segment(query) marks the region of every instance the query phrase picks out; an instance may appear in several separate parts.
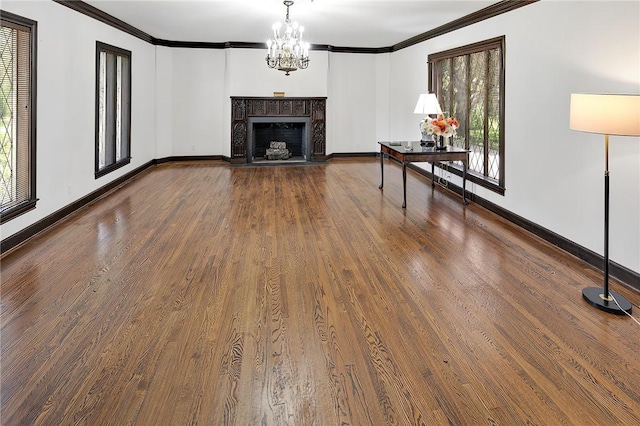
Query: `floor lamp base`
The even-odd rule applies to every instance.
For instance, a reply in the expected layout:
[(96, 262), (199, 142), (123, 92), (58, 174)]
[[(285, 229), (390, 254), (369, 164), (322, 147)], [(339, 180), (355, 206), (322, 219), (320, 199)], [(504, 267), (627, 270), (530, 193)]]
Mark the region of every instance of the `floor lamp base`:
[(608, 291), (616, 300), (618, 304), (611, 298), (605, 296), (603, 287), (589, 287), (584, 289), (582, 293), (583, 297), (588, 303), (597, 308), (606, 312), (618, 315), (624, 315), (627, 313), (631, 314), (632, 308), (631, 303), (621, 295), (612, 291)]

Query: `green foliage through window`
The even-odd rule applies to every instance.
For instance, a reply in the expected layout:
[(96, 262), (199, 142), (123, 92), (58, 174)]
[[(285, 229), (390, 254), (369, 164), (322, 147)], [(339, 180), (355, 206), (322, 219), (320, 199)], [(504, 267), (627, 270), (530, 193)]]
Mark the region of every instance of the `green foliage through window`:
[(504, 37), (498, 38), (430, 55), (429, 60), (431, 73), (430, 78), (430, 90), (437, 94), (443, 112), (448, 116), (455, 116), (460, 124), (457, 134), (450, 142), (456, 146), (463, 147), (470, 150), (469, 169), (472, 179), (492, 189), (504, 190)]

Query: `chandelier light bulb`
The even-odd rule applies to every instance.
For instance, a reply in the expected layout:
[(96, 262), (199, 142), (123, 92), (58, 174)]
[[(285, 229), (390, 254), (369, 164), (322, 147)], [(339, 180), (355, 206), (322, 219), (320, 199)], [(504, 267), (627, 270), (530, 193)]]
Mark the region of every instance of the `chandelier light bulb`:
[(305, 28), (295, 22), (291, 23), (289, 16), (289, 7), (295, 3), (291, 0), (284, 0), (283, 3), (287, 8), (286, 12), (285, 27), (283, 32), (281, 32), (282, 25), (279, 21), (273, 25), (273, 39), (268, 40), (266, 61), (269, 68), (274, 68), (284, 72), (287, 76), (293, 71), (300, 69), (305, 69), (308, 67), (309, 59), (308, 55), (310, 47), (309, 43), (303, 42), (302, 37)]

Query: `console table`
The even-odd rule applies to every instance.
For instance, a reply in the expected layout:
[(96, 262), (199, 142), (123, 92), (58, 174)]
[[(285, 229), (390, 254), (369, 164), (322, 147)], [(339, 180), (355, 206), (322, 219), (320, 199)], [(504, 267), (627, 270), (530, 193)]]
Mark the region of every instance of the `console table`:
[(446, 146), (446, 150), (437, 150), (433, 147), (420, 146), (420, 142), (383, 142), (379, 142), (381, 149), (380, 155), (381, 167), (381, 182), (378, 189), (382, 189), (384, 184), (384, 159), (385, 155), (398, 159), (402, 163), (403, 181), (403, 201), (402, 208), (406, 208), (406, 167), (409, 162), (427, 162), (431, 163), (432, 180), (432, 186), (435, 186), (434, 176), (435, 163), (442, 161), (461, 161), (463, 165), (463, 174), (462, 199), (464, 204), (468, 204), (465, 194), (466, 192), (466, 172), (468, 165), (469, 150), (464, 149), (451, 146)]

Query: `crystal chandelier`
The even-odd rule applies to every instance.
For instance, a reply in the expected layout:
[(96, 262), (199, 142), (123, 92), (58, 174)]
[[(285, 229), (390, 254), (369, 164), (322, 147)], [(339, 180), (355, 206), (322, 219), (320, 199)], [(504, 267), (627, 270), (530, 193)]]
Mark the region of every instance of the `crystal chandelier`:
[(289, 17), (289, 7), (295, 3), (291, 0), (286, 0), (283, 2), (287, 9), (284, 30), (282, 30), (282, 24), (279, 22), (273, 25), (273, 39), (269, 39), (267, 42), (268, 51), (266, 61), (269, 68), (275, 68), (281, 71), (284, 71), (287, 76), (292, 72), (298, 69), (307, 69), (309, 61), (308, 55), (310, 44), (302, 41), (302, 37), (304, 28), (296, 22), (292, 24)]

